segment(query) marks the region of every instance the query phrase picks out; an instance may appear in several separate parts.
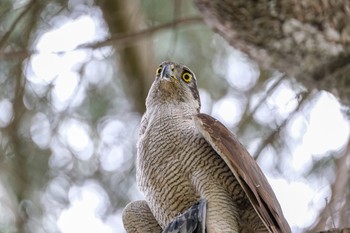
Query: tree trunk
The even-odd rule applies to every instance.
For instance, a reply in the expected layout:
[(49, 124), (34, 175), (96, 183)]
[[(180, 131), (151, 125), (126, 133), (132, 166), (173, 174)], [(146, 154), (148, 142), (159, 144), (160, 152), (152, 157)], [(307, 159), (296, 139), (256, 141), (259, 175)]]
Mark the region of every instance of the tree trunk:
[(230, 1), (212, 0), (194, 0), (206, 23), (210, 26), (234, 47), (244, 52), (265, 68), (274, 68), (295, 78), (309, 89), (320, 89), (328, 91), (339, 97), (344, 104), (350, 106), (350, 23), (350, 0), (325, 0), (319, 1), (309, 0), (305, 1), (299, 0), (283, 0), (279, 1), (263, 0), (258, 1), (248, 0), (234, 0)]
[[(130, 99), (133, 100), (133, 109), (141, 114), (145, 111), (144, 99), (146, 98), (148, 90), (153, 80), (154, 74), (154, 68), (156, 65), (154, 61), (154, 56), (151, 42), (149, 38), (146, 38), (136, 44), (128, 45), (123, 44), (119, 47), (117, 43), (114, 44), (116, 49), (118, 49), (119, 61), (119, 67), (123, 72), (118, 73), (120, 74), (124, 73), (125, 75), (124, 79), (126, 83), (124, 86), (129, 88), (129, 90), (125, 92), (130, 95)], [(144, 19), (140, 13), (137, 3), (133, 1), (113, 0), (99, 0), (95, 2), (101, 9), (105, 20), (112, 35), (121, 35), (133, 33), (141, 30), (144, 23)], [(119, 74), (116, 78), (121, 78)]]

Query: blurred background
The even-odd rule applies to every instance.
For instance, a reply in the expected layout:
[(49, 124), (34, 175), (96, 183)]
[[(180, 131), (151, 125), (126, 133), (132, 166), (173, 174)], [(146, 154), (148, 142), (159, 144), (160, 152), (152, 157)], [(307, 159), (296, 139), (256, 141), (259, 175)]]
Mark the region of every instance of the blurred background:
[(350, 148), (349, 133), (349, 108), (340, 104), (334, 96), (324, 91), (309, 90), (292, 78), (273, 70), (262, 68), (243, 54), (229, 46), (224, 39), (213, 33), (201, 19), (199, 13), (191, 1), (134, 0), (130, 1), (116, 0), (1, 0), (0, 7), (0, 232), (60, 232), (64, 233), (79, 232), (124, 232), (121, 220), (122, 209), (128, 202), (143, 198), (135, 183), (135, 162), (138, 126), (145, 107), (144, 103), (158, 64), (167, 59), (186, 64), (197, 74), (202, 104), (202, 111), (217, 118), (233, 131), (259, 163), (272, 185), (294, 233), (349, 225), (350, 208), (349, 179)]

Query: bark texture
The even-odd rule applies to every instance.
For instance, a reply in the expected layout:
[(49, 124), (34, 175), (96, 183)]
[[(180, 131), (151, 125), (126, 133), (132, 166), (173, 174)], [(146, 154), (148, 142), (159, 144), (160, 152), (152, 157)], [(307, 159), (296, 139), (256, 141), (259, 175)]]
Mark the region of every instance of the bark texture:
[(317, 1), (311, 0), (284, 0), (280, 1), (272, 0), (261, 0), (257, 1), (251, 0), (194, 0), (205, 21), (210, 26), (233, 46), (247, 54), (265, 68), (274, 68), (296, 78), (300, 82), (310, 89), (316, 88), (328, 91), (338, 96), (344, 104), (350, 105), (350, 23), (350, 0), (321, 0)]

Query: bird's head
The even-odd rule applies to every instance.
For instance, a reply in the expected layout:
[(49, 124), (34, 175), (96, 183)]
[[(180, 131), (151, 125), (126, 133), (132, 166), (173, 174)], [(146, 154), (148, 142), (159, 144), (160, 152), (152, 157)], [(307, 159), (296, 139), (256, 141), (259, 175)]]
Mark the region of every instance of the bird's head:
[(197, 81), (195, 75), (187, 66), (169, 61), (164, 61), (166, 62), (162, 62), (156, 70), (156, 76), (154, 81), (149, 91), (148, 96), (146, 100), (146, 104), (147, 110), (156, 106), (170, 105), (174, 105), (177, 107), (189, 110), (198, 113), (200, 109), (200, 100), (199, 93), (197, 87)]

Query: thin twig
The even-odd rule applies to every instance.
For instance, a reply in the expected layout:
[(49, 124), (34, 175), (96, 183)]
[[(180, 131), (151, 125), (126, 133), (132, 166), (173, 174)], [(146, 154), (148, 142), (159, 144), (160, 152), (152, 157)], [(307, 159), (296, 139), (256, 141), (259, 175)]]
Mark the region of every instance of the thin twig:
[[(244, 129), (248, 122), (250, 122), (259, 108), (263, 105), (262, 104), (266, 102), (266, 100), (273, 92), (279, 85), (287, 76), (288, 75), (283, 75), (279, 77), (276, 82), (274, 82), (272, 86), (267, 90), (263, 98), (261, 98), (259, 102), (255, 105), (254, 109), (240, 122), (238, 126), (237, 125), (238, 131), (236, 132), (239, 136), (244, 130)], [(247, 112), (249, 108), (248, 106), (247, 110)], [(245, 115), (244, 113), (243, 115)]]
[[(335, 166), (336, 176), (334, 181), (330, 188), (331, 188), (331, 195), (330, 199), (319, 213), (318, 219), (308, 231), (309, 232), (315, 232), (326, 228), (328, 223), (328, 219), (331, 218), (332, 228), (339, 227), (343, 227), (347, 226), (348, 222), (347, 221), (349, 219), (346, 210), (348, 210), (349, 206), (346, 206), (348, 194), (347, 191), (349, 184), (350, 179), (349, 172), (348, 160), (350, 153), (350, 139), (342, 156), (335, 160)], [(335, 219), (333, 215), (334, 211), (336, 211), (337, 219), (337, 223), (333, 223)], [(345, 222), (341, 221), (342, 218), (346, 219)], [(337, 208), (335, 210), (331, 208)]]
[(9, 29), (3, 36), (0, 40), (0, 50), (2, 50), (2, 49), (6, 43), (9, 37), (16, 27), (16, 26), (20, 21), (30, 10), (35, 4), (36, 2), (36, 0), (32, 0), (27, 6), (15, 20), (12, 24)]
[(108, 39), (100, 42), (88, 43), (77, 47), (80, 48), (90, 48), (94, 49), (106, 46), (115, 44), (116, 43), (124, 45), (127, 44), (134, 43), (135, 41), (147, 36), (150, 36), (159, 31), (170, 28), (172, 29), (182, 25), (197, 23), (203, 22), (201, 17), (197, 16), (186, 18), (185, 18), (174, 21), (150, 28), (133, 33), (129, 34), (121, 35), (113, 35)]
[[(72, 50), (83, 49), (95, 49), (111, 45), (116, 45), (123, 46), (134, 43), (139, 40), (145, 37), (150, 36), (160, 31), (167, 29), (172, 29), (184, 25), (194, 24), (203, 22), (201, 17), (197, 16), (192, 17), (184, 18), (175, 21), (150, 28), (133, 33), (120, 35), (113, 35), (109, 38), (103, 41), (96, 42), (83, 44)], [(23, 50), (21, 51), (15, 51), (4, 53), (0, 53), (0, 59), (19, 59), (19, 58), (23, 59), (27, 57), (35, 54), (39, 54), (40, 52), (36, 50)], [(71, 51), (60, 51), (58, 52), (53, 52), (50, 54), (63, 54)]]
[(310, 92), (305, 92), (296, 109), (277, 127), (277, 129), (270, 133), (270, 134), (259, 146), (257, 150), (254, 154), (254, 159), (257, 160), (261, 154), (261, 153), (263, 150), (267, 145), (272, 143), (275, 139), (275, 138), (279, 133), (287, 124), (299, 111), (303, 105), (303, 104), (310, 94)]

